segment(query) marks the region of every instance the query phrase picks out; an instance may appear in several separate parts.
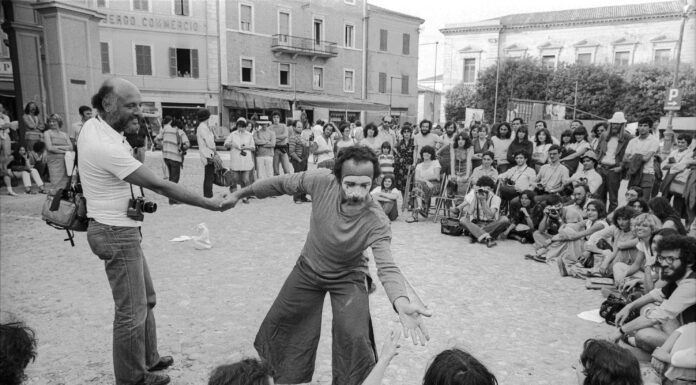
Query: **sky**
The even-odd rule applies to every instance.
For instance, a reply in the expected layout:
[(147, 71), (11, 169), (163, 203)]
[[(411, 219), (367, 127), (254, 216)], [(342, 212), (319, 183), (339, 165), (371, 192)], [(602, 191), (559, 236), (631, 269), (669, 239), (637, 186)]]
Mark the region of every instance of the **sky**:
[(485, 0), (481, 1), (461, 0), (369, 0), (369, 3), (375, 5), (422, 18), (426, 21), (421, 27), (419, 54), (419, 79), (433, 76), (435, 72), (433, 70), (435, 62), (435, 44), (423, 45), (429, 43), (439, 42), (438, 53), (437, 74), (442, 74), (442, 46), (444, 42), (444, 36), (438, 31), (446, 24), (477, 21), (489, 19), (511, 14), (562, 10), (566, 9), (585, 8), (628, 4), (647, 3), (652, 1), (646, 0)]

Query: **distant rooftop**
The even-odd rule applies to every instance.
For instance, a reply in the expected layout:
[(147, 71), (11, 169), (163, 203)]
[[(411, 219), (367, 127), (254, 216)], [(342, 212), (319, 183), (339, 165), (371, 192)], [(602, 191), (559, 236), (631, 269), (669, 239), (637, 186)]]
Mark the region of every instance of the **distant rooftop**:
[(669, 1), (588, 8), (574, 9), (556, 11), (513, 14), (491, 19), (473, 22), (448, 24), (440, 31), (444, 33), (456, 33), (458, 29), (479, 28), (488, 28), (535, 25), (543, 24), (572, 23), (606, 20), (623, 19), (657, 18), (667, 16), (676, 16), (681, 14), (685, 3), (679, 0)]
[(433, 81), (437, 82), (442, 81), (443, 77), (443, 74), (439, 74), (434, 77), (432, 76), (425, 78), (418, 79), (418, 82), (422, 83), (427, 82), (433, 82)]
[(411, 19), (415, 21), (417, 21), (421, 24), (425, 22), (425, 20), (421, 18), (403, 13), (395, 11), (368, 3), (368, 9), (371, 10), (377, 11), (390, 14), (397, 16)]

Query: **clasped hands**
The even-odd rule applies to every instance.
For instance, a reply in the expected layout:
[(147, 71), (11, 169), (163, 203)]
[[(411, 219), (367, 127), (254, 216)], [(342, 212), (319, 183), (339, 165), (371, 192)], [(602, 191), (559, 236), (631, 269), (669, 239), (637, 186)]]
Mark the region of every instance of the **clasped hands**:
[(238, 202), (241, 198), (237, 191), (231, 193), (225, 193), (212, 198), (208, 198), (208, 208), (213, 211), (218, 211), (223, 212), (231, 208), (235, 207)]

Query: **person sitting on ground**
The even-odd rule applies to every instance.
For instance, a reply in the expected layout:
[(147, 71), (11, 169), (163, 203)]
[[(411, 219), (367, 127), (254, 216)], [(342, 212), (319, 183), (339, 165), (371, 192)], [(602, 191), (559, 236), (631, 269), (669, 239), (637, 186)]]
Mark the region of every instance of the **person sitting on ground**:
[(494, 155), (492, 151), (486, 151), (481, 154), (481, 160), (482, 164), (474, 169), (471, 175), (469, 182), (471, 185), (475, 185), (480, 177), (486, 176), (492, 179), (496, 184), (498, 180), (498, 172), (493, 165), (494, 159)]
[(397, 219), (399, 211), (403, 204), (402, 194), (395, 186), (395, 178), (393, 174), (384, 174), (380, 186), (374, 189), (371, 193), (373, 197), (382, 207), (390, 220), (393, 221)]
[[(636, 208), (634, 204), (642, 195), (642, 189), (637, 186), (629, 186), (625, 193), (626, 203), (623, 207), (631, 207), (639, 213), (643, 212), (647, 212), (649, 210), (643, 211), (642, 207)], [(607, 215), (607, 222), (613, 224), (614, 222), (613, 218), (615, 209)], [(645, 204), (646, 208), (647, 208), (647, 203)]]
[(648, 204), (645, 200), (641, 199), (637, 199), (630, 204), (632, 208), (640, 213), (649, 213), (650, 210)]
[(687, 232), (681, 219), (677, 213), (670, 204), (668, 200), (662, 197), (652, 198), (648, 203), (648, 206), (652, 214), (658, 217), (662, 223), (662, 228), (672, 228), (682, 235), (686, 235)]
[(235, 363), (226, 365), (220, 365), (213, 370), (208, 381), (208, 385), (274, 385), (273, 378), (275, 374), (273, 370), (266, 361), (252, 358), (247, 358)]
[(48, 181), (50, 178), (48, 171), (47, 162), (47, 154), (45, 142), (39, 141), (34, 143), (33, 148), (26, 150), (30, 150), (28, 156), (30, 163), (34, 165), (34, 168), (38, 171), (39, 175), (44, 182)]
[(576, 374), (579, 385), (643, 385), (640, 368), (639, 361), (633, 356), (629, 350), (622, 347), (613, 342), (599, 339), (590, 339), (585, 341), (583, 351), (580, 358), (580, 362), (581, 366), (576, 367)]
[(570, 184), (574, 187), (580, 184), (587, 184), (591, 195), (595, 196), (602, 184), (602, 178), (600, 174), (596, 172), (595, 168), (597, 163), (597, 157), (594, 151), (591, 150), (584, 153), (581, 157), (581, 164), (577, 171), (571, 177), (564, 181), (566, 184)]
[(417, 221), (417, 214), (427, 218), (432, 196), (436, 196), (440, 191), (440, 164), (435, 158), (435, 149), (430, 146), (426, 146), (421, 149), (420, 156), (424, 160), (415, 167), (415, 187), (413, 193), (417, 196), (414, 217)]
[(24, 147), (20, 145), (19, 149), (12, 154), (13, 160), (8, 165), (8, 170), (11, 176), (17, 178), (21, 178), (26, 194), (37, 194), (32, 189), (32, 184), (31, 180), (33, 179), (39, 189), (40, 193), (45, 194), (44, 184), (37, 170), (33, 166)]
[[(602, 256), (600, 264), (595, 266), (593, 271), (604, 277), (610, 277), (614, 276), (614, 267), (618, 263), (622, 263), (629, 266), (635, 262), (638, 256), (638, 250), (637, 248), (638, 240), (631, 228), (631, 219), (638, 214), (633, 208), (626, 206), (622, 206), (615, 211), (614, 216), (615, 224), (606, 228), (595, 234), (591, 237), (586, 246), (586, 250), (594, 254), (598, 254)], [(598, 239), (608, 240), (611, 248), (607, 249), (602, 249), (598, 248)], [(623, 280), (624, 277), (619, 277)]]
[(585, 266), (581, 260), (584, 253), (584, 247), (589, 236), (610, 226), (605, 221), (606, 213), (604, 203), (598, 200), (593, 200), (588, 203), (586, 208), (587, 218), (584, 222), (579, 222), (575, 224), (569, 224), (559, 230), (559, 234), (551, 238), (551, 243), (548, 247), (545, 256), (547, 260), (553, 260), (558, 258), (558, 265), (561, 276), (571, 276), (579, 278), (584, 278), (582, 271)]
[[(432, 361), (426, 370), (421, 384), (426, 385), (498, 385), (496, 377), (484, 364), (467, 352), (457, 348), (441, 351)], [(386, 371), (393, 358), (398, 355), (399, 343), (401, 332), (397, 330), (391, 332), (384, 344), (378, 361), (368, 376), (360, 385), (381, 385)]]
[(651, 245), (652, 236), (661, 229), (661, 223), (658, 218), (651, 214), (647, 213), (641, 213), (631, 219), (631, 229), (638, 241), (636, 245), (637, 252), (635, 258), (626, 262), (615, 262), (612, 268), (615, 286), (623, 291), (627, 291), (638, 284), (649, 280), (648, 291), (652, 288), (653, 276), (652, 266), (655, 264), (655, 255), (652, 250)]
[(664, 344), (653, 351), (651, 363), (653, 367), (659, 375), (663, 375), (667, 380), (674, 381), (680, 380), (689, 383), (696, 382), (696, 321), (682, 326), (672, 333)]
[(34, 361), (37, 355), (37, 342), (34, 331), (20, 322), (12, 322), (10, 323), (0, 324), (0, 384), (9, 385), (20, 385), (26, 378), (24, 372), (29, 363)]
[(477, 182), (476, 187), (465, 196), (464, 201), (454, 209), (454, 213), (461, 213), (460, 218), (460, 222), (469, 233), (471, 237), (471, 243), (476, 242), (485, 243), (489, 248), (496, 245), (495, 239), (507, 229), (510, 223), (506, 216), (499, 216), (501, 198), (494, 194), (495, 184), (488, 176), (482, 176)]
[[(680, 235), (665, 236), (657, 245), (659, 255), (656, 259), (662, 269), (662, 279), (667, 282), (665, 286), (653, 290), (625, 306), (616, 316), (616, 323), (619, 327), (609, 338), (614, 341), (622, 341), (638, 348), (650, 354), (658, 347), (663, 345), (669, 336), (682, 325), (696, 321), (696, 251), (696, 239)], [(653, 303), (660, 303), (657, 307), (648, 309), (637, 318), (629, 322), (624, 322), (632, 310), (638, 310)]]
[(535, 210), (535, 195), (533, 191), (529, 190), (525, 190), (520, 194), (519, 199), (520, 207), (516, 210), (512, 210), (510, 216), (510, 225), (503, 234), (503, 238), (514, 239), (522, 243), (534, 243), (533, 233), (536, 229), (541, 218), (539, 210)]

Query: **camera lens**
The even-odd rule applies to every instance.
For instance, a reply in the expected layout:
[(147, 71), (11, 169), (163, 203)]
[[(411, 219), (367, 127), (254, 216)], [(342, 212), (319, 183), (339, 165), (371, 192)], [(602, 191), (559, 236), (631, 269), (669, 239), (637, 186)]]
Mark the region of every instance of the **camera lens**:
[(157, 204), (153, 202), (144, 202), (142, 206), (142, 211), (146, 213), (155, 213), (157, 210)]

